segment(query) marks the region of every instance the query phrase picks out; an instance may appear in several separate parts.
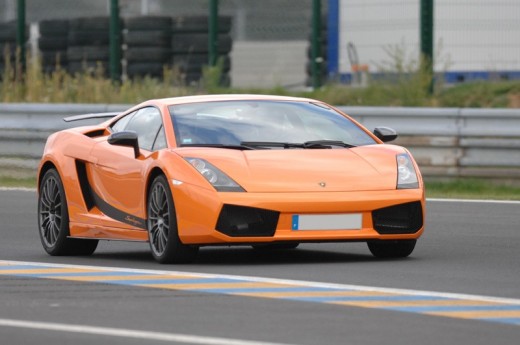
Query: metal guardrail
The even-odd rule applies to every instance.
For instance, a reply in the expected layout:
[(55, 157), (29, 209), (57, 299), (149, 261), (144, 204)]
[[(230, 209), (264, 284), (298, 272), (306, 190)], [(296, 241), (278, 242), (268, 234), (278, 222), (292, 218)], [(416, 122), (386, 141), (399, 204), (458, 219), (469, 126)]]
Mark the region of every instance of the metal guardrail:
[[(352, 116), (368, 128), (372, 129), (378, 126), (386, 126), (394, 128), (401, 135), (395, 143), (409, 148), (418, 162), (424, 176), (449, 177), (472, 177), (503, 178), (520, 180), (520, 109), (425, 108), (377, 107), (338, 107), (343, 111)], [(78, 123), (65, 123), (61, 118), (71, 115), (88, 113), (122, 111), (128, 109), (131, 105), (67, 104), (28, 104), (13, 103), (0, 105), (0, 169), (13, 166), (34, 170), (42, 153), (45, 140), (50, 133), (65, 128), (78, 125)]]

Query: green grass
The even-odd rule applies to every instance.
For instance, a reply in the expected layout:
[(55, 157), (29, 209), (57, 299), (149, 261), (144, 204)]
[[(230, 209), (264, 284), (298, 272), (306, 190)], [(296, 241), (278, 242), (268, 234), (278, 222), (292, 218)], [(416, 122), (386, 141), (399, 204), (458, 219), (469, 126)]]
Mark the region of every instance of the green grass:
[(478, 179), (455, 179), (457, 180), (445, 181), (426, 181), (426, 196), (430, 198), (451, 198), (474, 199), (518, 200), (520, 200), (520, 186), (516, 184), (501, 182), (497, 182)]
[(334, 105), (369, 106), (418, 106), (441, 107), (505, 107), (516, 108), (520, 107), (520, 81), (503, 81), (466, 83), (447, 88), (442, 87), (442, 83), (437, 81), (436, 90), (431, 96), (427, 91), (432, 77), (419, 69), (416, 62), (406, 64), (400, 57), (394, 57), (395, 63), (385, 70), (389, 77), (384, 81), (370, 81), (368, 87), (357, 88), (335, 83), (331, 83), (313, 91), (291, 91), (279, 86), (268, 89), (249, 89), (226, 88), (219, 86), (222, 68), (218, 66), (204, 69), (204, 75), (198, 86), (186, 86), (175, 68), (171, 69), (165, 68), (163, 79), (143, 78), (116, 83), (106, 78), (101, 69), (71, 76), (60, 69), (50, 75), (43, 73), (39, 62), (28, 59), (29, 63), (25, 75), (21, 76), (14, 71), (19, 70), (19, 65), (5, 60), (6, 69), (0, 77), (0, 103), (17, 102), (135, 104), (149, 99), (200, 94), (233, 93), (255, 93), (300, 96), (318, 99)]
[[(520, 200), (520, 186), (477, 179), (459, 179), (450, 181), (426, 181), (426, 194), (427, 198), (450, 198), (473, 199), (508, 200)], [(36, 178), (27, 178), (19, 179), (11, 177), (0, 176), (0, 186), (7, 187), (15, 187), (36, 188)]]
[(16, 178), (12, 177), (0, 176), (0, 186), (5, 187), (18, 187), (31, 188), (35, 188), (36, 186), (36, 178), (31, 177), (23, 178)]

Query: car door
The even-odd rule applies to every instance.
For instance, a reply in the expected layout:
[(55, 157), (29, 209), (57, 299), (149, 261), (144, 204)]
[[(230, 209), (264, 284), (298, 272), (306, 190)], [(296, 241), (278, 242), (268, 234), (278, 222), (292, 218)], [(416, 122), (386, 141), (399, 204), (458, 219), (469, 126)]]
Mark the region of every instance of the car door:
[(89, 165), (89, 181), (96, 206), (109, 218), (110, 226), (129, 228), (127, 227), (146, 229), (145, 197), (146, 189), (146, 170), (153, 151), (166, 147), (166, 143), (160, 111), (154, 107), (145, 107), (127, 115), (116, 122), (111, 128), (112, 132), (133, 131), (137, 133), (140, 154), (136, 158), (132, 147), (113, 145), (109, 144), (107, 140), (100, 141), (93, 149), (91, 154), (93, 163)]

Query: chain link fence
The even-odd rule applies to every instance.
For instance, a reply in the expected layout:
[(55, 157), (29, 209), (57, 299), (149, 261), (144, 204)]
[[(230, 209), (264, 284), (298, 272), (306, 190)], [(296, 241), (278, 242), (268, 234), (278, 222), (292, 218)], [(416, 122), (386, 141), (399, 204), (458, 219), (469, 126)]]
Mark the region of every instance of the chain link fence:
[[(360, 74), (375, 76), (386, 69), (396, 68), (399, 63), (406, 68), (417, 66), (420, 54), (420, 0), (322, 0), (323, 24), (330, 26), (329, 31), (324, 31), (322, 53), (326, 60), (329, 75), (345, 82), (362, 81)], [(232, 18), (231, 35), (233, 42), (230, 58), (230, 73), (232, 86), (257, 88), (281, 86), (286, 87), (301, 87), (305, 85), (309, 69), (309, 41), (311, 33), (312, 0), (219, 0), (219, 14)], [(520, 0), (434, 0), (434, 49), (435, 73), (443, 76), (446, 82), (453, 83), (482, 79), (491, 80), (520, 79)], [(109, 0), (26, 0), (27, 22), (33, 23), (49, 19), (63, 19), (94, 16), (109, 16)], [(121, 17), (125, 18), (146, 15), (178, 16), (208, 15), (209, 0), (119, 0)], [(0, 21), (14, 20), (16, 16), (16, 0), (0, 0)], [(332, 18), (337, 18), (337, 25), (331, 25)], [(327, 13), (329, 9), (338, 13)]]

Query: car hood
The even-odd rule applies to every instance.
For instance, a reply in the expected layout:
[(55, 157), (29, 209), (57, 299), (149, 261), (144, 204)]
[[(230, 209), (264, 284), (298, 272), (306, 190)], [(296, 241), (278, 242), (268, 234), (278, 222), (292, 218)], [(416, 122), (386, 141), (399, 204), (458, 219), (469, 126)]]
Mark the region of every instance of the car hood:
[(395, 154), (405, 152), (402, 148), (391, 145), (371, 145), (347, 149), (313, 149), (235, 150), (215, 148), (187, 148), (177, 149), (176, 153), (184, 157), (194, 157), (204, 159), (220, 169), (244, 188), (248, 192), (334, 192), (357, 191), (390, 190), (396, 188), (397, 174)]

